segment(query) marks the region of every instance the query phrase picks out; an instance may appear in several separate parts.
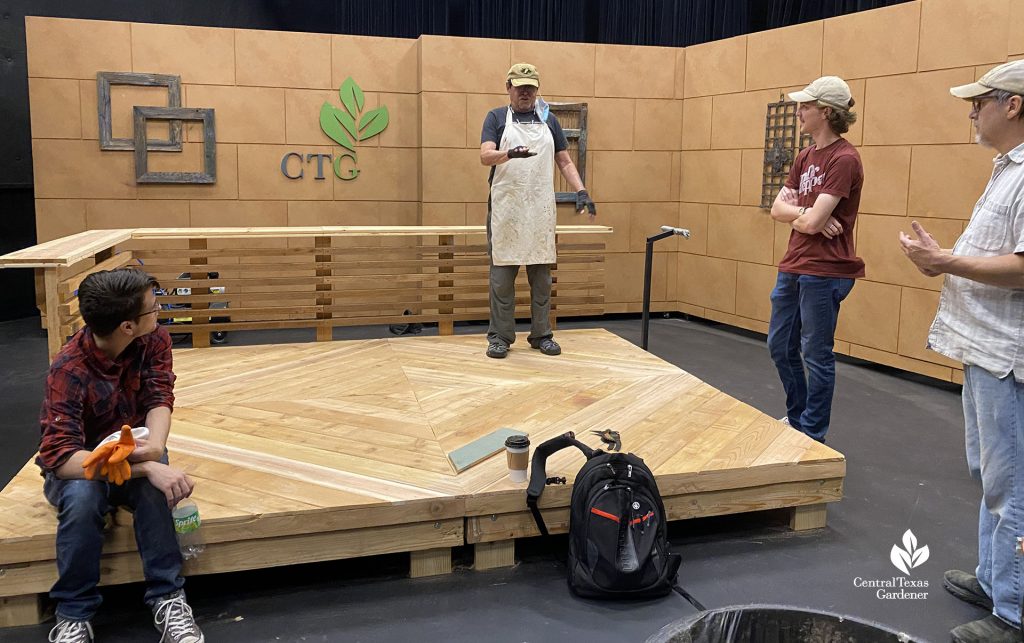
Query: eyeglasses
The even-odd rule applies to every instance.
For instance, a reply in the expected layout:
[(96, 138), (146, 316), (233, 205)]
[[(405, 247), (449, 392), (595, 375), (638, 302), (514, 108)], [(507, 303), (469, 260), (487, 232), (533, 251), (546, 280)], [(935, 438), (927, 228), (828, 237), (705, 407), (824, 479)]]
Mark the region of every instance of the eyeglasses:
[(137, 315), (135, 319), (140, 319), (147, 315), (159, 313), (161, 309), (159, 302), (155, 302), (153, 309), (143, 313)]
[(986, 102), (994, 100), (998, 100), (996, 96), (982, 96), (972, 100), (971, 103), (972, 107), (972, 111), (976, 113), (980, 111), (983, 107)]

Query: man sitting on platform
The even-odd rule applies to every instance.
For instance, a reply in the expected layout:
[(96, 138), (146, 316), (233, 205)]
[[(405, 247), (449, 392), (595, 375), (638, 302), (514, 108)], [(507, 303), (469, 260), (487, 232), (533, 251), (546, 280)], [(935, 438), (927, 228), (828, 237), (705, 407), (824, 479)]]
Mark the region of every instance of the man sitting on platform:
[[(156, 279), (137, 269), (120, 269), (90, 274), (78, 289), (79, 308), (86, 325), (59, 351), (49, 369), (46, 392), (40, 416), (41, 438), (37, 462), (44, 474), (44, 495), (57, 509), (56, 557), (58, 578), (49, 595), (57, 601), (57, 623), (50, 633), (49, 641), (84, 643), (94, 641), (91, 620), (102, 602), (98, 586), (106, 514), (121, 504), (134, 512), (134, 529), (147, 586), (145, 601), (153, 610), (155, 627), (163, 633), (161, 640), (176, 643), (203, 643), (204, 637), (194, 620), (183, 591), (182, 563), (170, 509), (192, 493), (193, 483), (182, 471), (169, 467), (165, 450), (174, 398), (170, 335), (157, 322)], [(83, 464), (101, 440), (125, 424), (149, 427), (149, 439), (139, 440), (129, 458), (131, 477), (122, 485), (110, 482), (117, 479), (112, 470), (109, 478), (85, 479)]]

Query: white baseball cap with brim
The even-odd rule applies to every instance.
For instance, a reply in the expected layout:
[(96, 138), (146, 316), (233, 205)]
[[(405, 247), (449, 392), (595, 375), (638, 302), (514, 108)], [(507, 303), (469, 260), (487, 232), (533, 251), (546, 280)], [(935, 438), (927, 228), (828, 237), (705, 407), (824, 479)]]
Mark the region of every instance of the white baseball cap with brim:
[(962, 99), (969, 100), (995, 90), (1001, 90), (1024, 96), (1024, 60), (1019, 60), (1002, 64), (987, 72), (977, 82), (951, 88), (950, 93), (954, 96)]
[(788, 94), (789, 99), (800, 103), (819, 102), (843, 110), (849, 110), (851, 106), (852, 95), (848, 84), (840, 78), (835, 76), (825, 76), (815, 80), (802, 90)]

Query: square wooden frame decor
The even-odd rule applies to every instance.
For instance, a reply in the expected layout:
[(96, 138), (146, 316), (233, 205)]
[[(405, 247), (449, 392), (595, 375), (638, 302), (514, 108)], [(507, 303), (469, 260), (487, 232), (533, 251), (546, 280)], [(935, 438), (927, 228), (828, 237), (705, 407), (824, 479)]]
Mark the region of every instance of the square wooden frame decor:
[[(134, 149), (136, 183), (212, 184), (216, 182), (216, 149), (214, 109), (210, 108), (158, 107), (146, 107), (134, 106), (133, 111)], [(146, 128), (147, 120), (182, 121), (199, 121), (203, 123), (203, 172), (148, 172), (148, 144)]]
[[(181, 82), (179, 76), (171, 75), (122, 72), (97, 72), (97, 100), (100, 146), (102, 150), (121, 151), (134, 149), (134, 140), (130, 138), (113, 138), (112, 133), (111, 100), (111, 85), (151, 86), (165, 86), (168, 91), (168, 107), (181, 107)], [(152, 139), (147, 142), (150, 150), (175, 151), (182, 151), (182, 132), (181, 123), (171, 121), (169, 140)]]

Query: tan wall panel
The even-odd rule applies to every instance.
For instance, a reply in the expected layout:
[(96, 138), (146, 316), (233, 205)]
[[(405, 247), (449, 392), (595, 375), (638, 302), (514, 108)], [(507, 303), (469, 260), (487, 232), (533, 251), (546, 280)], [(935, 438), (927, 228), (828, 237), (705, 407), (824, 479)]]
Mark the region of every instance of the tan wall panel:
[(682, 115), (682, 101), (672, 100), (636, 100), (636, 116), (634, 128), (635, 136), (634, 148), (638, 150), (678, 150), (681, 137)]
[(191, 227), (235, 227), (286, 226), (288, 205), (287, 201), (237, 201), (221, 202), (190, 201)]
[[(630, 251), (637, 253), (646, 253), (646, 238), (661, 233), (661, 226), (665, 225), (675, 227), (679, 226), (679, 204), (674, 202), (662, 203), (637, 203), (632, 205), (630, 221)], [(674, 236), (657, 241), (654, 245), (654, 253), (675, 252), (678, 248), (678, 236)]]
[(189, 200), (166, 201), (162, 200), (91, 200), (86, 203), (86, 222), (88, 229), (109, 229), (139, 227), (175, 227), (188, 228), (190, 223)]
[(842, 136), (856, 146), (862, 145), (863, 141), (864, 112), (866, 83), (866, 79), (857, 79), (848, 81), (855, 103), (853, 110), (857, 117), (856, 121), (851, 125), (849, 131)]
[[(368, 226), (391, 225), (418, 225), (418, 204), (409, 202), (351, 201), (336, 202), (314, 201), (289, 201), (287, 205), (287, 226)], [(361, 242), (359, 245), (375, 245)]]
[[(218, 142), (233, 143), (286, 143), (285, 90), (276, 88), (254, 87), (234, 87), (203, 85), (187, 85), (184, 89), (184, 103), (186, 107), (211, 108), (215, 110), (216, 137)], [(319, 105), (316, 109), (305, 117), (316, 123), (319, 118)], [(325, 136), (321, 144), (329, 143)]]
[(204, 149), (202, 143), (184, 143), (181, 152), (166, 152), (162, 153), (152, 152), (148, 155), (147, 166), (149, 172), (199, 172), (203, 170), (203, 153)]
[(892, 285), (876, 283), (858, 279), (849, 297), (842, 304), (836, 334), (836, 338), (844, 341), (885, 351), (892, 353), (896, 353), (899, 324), (900, 296), (900, 287)]
[[(936, 290), (942, 287), (942, 279), (925, 277), (904, 255), (897, 241), (899, 233), (903, 232), (915, 237), (910, 224), (911, 218), (862, 214), (857, 219), (857, 253), (865, 261), (867, 278), (873, 281)], [(920, 219), (921, 225), (936, 238), (942, 247), (949, 249), (960, 235), (960, 222), (956, 220), (930, 219)]]
[[(237, 85), (286, 88), (328, 89), (332, 88), (331, 49), (331, 35), (323, 34), (235, 29), (235, 76)], [(297, 60), (301, 60), (301, 64), (296, 64)]]
[(955, 368), (961, 368), (962, 364), (927, 348), (929, 330), (936, 314), (939, 301), (939, 292), (904, 287), (902, 291), (899, 337), (899, 354), (913, 358)]
[(737, 281), (736, 314), (741, 316), (766, 322), (770, 321), (771, 313), (771, 304), (770, 295), (777, 280), (778, 271), (775, 267), (749, 263), (741, 261), (737, 263)]
[(679, 250), (686, 253), (703, 255), (707, 254), (708, 215), (709, 205), (702, 203), (685, 203), (680, 203), (679, 220), (679, 227), (690, 230), (691, 234), (690, 239), (679, 240)]
[(992, 172), (992, 160), (996, 151), (979, 145), (949, 145), (945, 146), (914, 146), (912, 156), (908, 204), (910, 216), (968, 219)]
[(709, 209), (708, 228), (708, 255), (768, 265), (773, 264), (774, 222), (762, 209), (752, 207), (711, 205)]
[(82, 128), (79, 81), (75, 80), (36, 78), (29, 78), (29, 96), (31, 116), (31, 133), (33, 138), (66, 138), (77, 139), (82, 137)]
[[(334, 199), (334, 184), (341, 181), (335, 178), (331, 169), (324, 167), (325, 178), (321, 180), (315, 179), (315, 164), (302, 163), (303, 179), (288, 179), (281, 171), (281, 161), (285, 154), (295, 151), (292, 146), (282, 145), (238, 145), (238, 191), (240, 199), (252, 200), (269, 199), (300, 200)], [(327, 154), (335, 154), (339, 148), (306, 146), (302, 153)], [(289, 166), (289, 172), (295, 173), (299, 170), (297, 162), (293, 161)], [(365, 179), (361, 175), (358, 180)]]
[(685, 48), (676, 48), (675, 75), (675, 98), (680, 99), (684, 98), (685, 92), (685, 73), (686, 69), (685, 62), (685, 56), (686, 52)]
[(596, 49), (595, 68), (601, 72), (596, 74), (594, 95), (604, 97), (661, 98), (675, 98), (675, 72), (676, 48), (663, 47), (597, 44)]
[(765, 122), (768, 104), (779, 100), (779, 90), (768, 90), (718, 96), (714, 96), (713, 103), (711, 146), (715, 149), (726, 149), (763, 147), (765, 138)]
[(865, 117), (863, 142), (867, 145), (888, 145), (934, 143), (969, 143), (970, 130), (963, 103), (949, 95), (949, 87), (973, 82), (973, 70), (969, 68), (948, 70), (868, 79), (867, 98), (863, 111)]
[(376, 137), (365, 143), (368, 144), (374, 140), (379, 141), (379, 145), (383, 147), (420, 147), (420, 96), (415, 94), (381, 93), (378, 97), (378, 104), (387, 106), (389, 114), (389, 123), (387, 128)]
[(712, 96), (683, 100), (682, 134), (681, 149), (686, 150), (709, 149), (711, 146)]
[(1019, 37), (1024, 31), (1024, 3), (1016, 2), (1010, 2), (1010, 15), (1008, 23), (1008, 53), (1012, 56), (1024, 54), (1024, 38)]
[(178, 75), (183, 83), (223, 85), (235, 85), (235, 69), (234, 30), (230, 29), (174, 25), (132, 23), (131, 31), (132, 70), (136, 72)]
[(332, 35), (331, 42), (333, 67), (330, 86), (337, 91), (346, 78), (351, 77), (365, 91), (415, 93), (419, 91), (419, 42), (414, 39), (343, 35)]
[(668, 152), (594, 152), (590, 159), (589, 170), (588, 187), (594, 199), (600, 201), (668, 201), (671, 196), (670, 182), (672, 170), (672, 155)]
[(971, 0), (969, 10), (961, 0), (928, 0), (922, 4), (919, 61), (918, 69), (922, 71), (1004, 61), (1007, 55), (1008, 30), (1010, 1), (1006, 0)]
[[(629, 303), (642, 301), (644, 268), (644, 255), (635, 253), (613, 253), (607, 255), (605, 265), (605, 301), (611, 303), (625, 302)], [(665, 301), (668, 283), (667, 262), (670, 254), (656, 254), (652, 262), (651, 301)]]
[(461, 226), (466, 225), (466, 203), (424, 203), (421, 210), (421, 225), (428, 226)]
[(905, 146), (898, 147), (884, 146), (865, 146), (858, 149), (862, 160), (865, 176), (860, 205), (860, 212), (901, 216), (907, 213), (907, 198), (910, 175), (911, 147)]
[[(423, 92), (420, 96), (422, 107), (419, 115), (422, 146), (427, 147), (451, 147), (462, 148), (467, 147), (469, 136), (467, 125), (467, 99), (465, 94), (440, 92)], [(477, 140), (487, 111), (478, 116), (474, 115), (474, 120), (479, 119), (476, 132)]]
[(693, 202), (739, 204), (740, 190), (741, 150), (725, 150), (721, 151), (693, 151), (682, 154), (682, 179), (681, 196), (684, 201)]
[(688, 98), (744, 91), (745, 87), (746, 43), (746, 35), (733, 38), (706, 43), (686, 48), (685, 61), (684, 96)]
[(424, 202), (458, 202), (487, 201), (489, 190), (487, 179), (490, 169), (481, 165), (478, 149), (453, 150), (447, 149), (423, 148), (421, 152), (422, 164), (422, 198)]
[(848, 354), (856, 358), (918, 373), (941, 380), (950, 381), (954, 379), (953, 373), (959, 373), (962, 371), (953, 371), (949, 368), (922, 361), (909, 358), (872, 348), (856, 345), (851, 345)]
[[(466, 135), (465, 147), (479, 150), (481, 142), (482, 127), (487, 114), (491, 109), (509, 106), (509, 99), (507, 94), (465, 94), (466, 104), (465, 108), (466, 116), (466, 123), (465, 127)], [(446, 127), (438, 127), (437, 122), (443, 122), (443, 117), (433, 113), (424, 106), (422, 112), (424, 121), (428, 120), (432, 128), (439, 131), (433, 135), (443, 140), (446, 138), (441, 132), (445, 131)], [(427, 122), (421, 123), (423, 140), (425, 141), (427, 136)], [(424, 147), (430, 147), (424, 142)]]
[(511, 57), (511, 42), (474, 38), (456, 38), (423, 35), (420, 39), (421, 91), (472, 92), (499, 92), (505, 89), (505, 78), (512, 62)]
[[(855, 78), (911, 73), (917, 70), (918, 37), (920, 18), (920, 2), (911, 2), (893, 6), (836, 17), (824, 21), (822, 75), (837, 75), (848, 81)], [(868, 34), (870, 38), (870, 46), (865, 46)]]
[(775, 222), (774, 231), (773, 264), (777, 266), (781, 261), (787, 252), (790, 238), (793, 231), (790, 225), (782, 223)]
[(36, 236), (38, 244), (52, 240), (87, 230), (85, 214), (86, 201), (70, 199), (44, 199), (36, 198), (35, 203), (36, 225)]
[(701, 256), (679, 252), (677, 274), (677, 296), (681, 302), (729, 313), (735, 312), (737, 263), (732, 260)]
[(418, 179), (420, 175), (420, 157), (419, 150), (415, 148), (382, 148), (359, 148), (358, 153), (358, 166), (361, 172), (356, 180), (345, 181), (335, 178), (333, 192), (335, 200), (419, 201), (420, 195), (420, 187)]
[(821, 75), (823, 25), (822, 20), (788, 27), (753, 33), (747, 36), (746, 91), (811, 82)]
[(764, 177), (764, 148), (742, 150), (741, 171), (741, 183), (740, 204), (760, 207), (762, 188)]
[(636, 101), (631, 99), (595, 98), (588, 100), (588, 139), (587, 144), (588, 150), (633, 150), (633, 134), (636, 115)]
[(563, 42), (523, 41), (512, 41), (511, 56), (512, 63), (527, 62), (535, 65), (540, 75), (542, 92), (550, 94), (593, 96), (595, 88), (595, 64), (596, 46), (592, 44)]
[[(238, 145), (232, 144), (218, 144), (216, 148), (217, 160), (217, 183), (207, 185), (153, 184), (141, 184), (137, 186), (138, 198), (144, 199), (238, 199)], [(121, 152), (130, 158), (131, 152)], [(94, 140), (93, 144), (98, 146)]]
[(117, 151), (101, 151), (95, 141), (80, 140), (34, 139), (33, 144), (33, 161), (36, 198), (135, 198), (136, 194), (134, 167), (131, 153)]
[[(319, 120), (320, 111), (325, 101), (336, 107), (342, 106), (337, 90), (322, 89), (318, 90), (300, 89), (284, 89), (285, 142), (291, 145), (330, 145), (335, 143), (322, 131)], [(365, 97), (364, 111), (377, 107), (378, 97), (374, 92)], [(375, 140), (364, 143), (371, 145), (377, 142)], [(219, 128), (220, 117), (218, 112), (217, 116)]]
[(101, 21), (49, 18), (26, 16), (25, 22), (29, 77), (94, 79), (98, 71), (128, 71), (132, 69), (130, 29), (129, 23)]
[[(587, 243), (604, 243), (606, 253), (631, 252), (631, 213), (634, 206), (627, 202), (597, 202), (598, 214), (594, 222), (595, 224), (613, 227), (613, 234), (583, 239)], [(557, 204), (556, 211), (557, 225), (581, 225), (590, 223), (587, 216), (577, 214), (572, 203)], [(475, 204), (470, 204), (467, 210), (467, 225), (484, 225), (486, 220), (486, 204), (478, 204), (482, 213), (478, 217), (469, 213)], [(640, 209), (652, 204), (635, 204)]]

